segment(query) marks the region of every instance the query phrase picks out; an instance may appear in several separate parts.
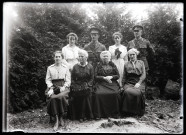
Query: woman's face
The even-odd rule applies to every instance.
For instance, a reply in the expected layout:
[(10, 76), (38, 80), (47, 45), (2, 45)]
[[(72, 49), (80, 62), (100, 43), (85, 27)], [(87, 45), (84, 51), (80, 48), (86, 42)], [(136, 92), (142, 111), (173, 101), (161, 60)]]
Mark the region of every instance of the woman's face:
[(104, 54), (102, 58), (103, 63), (108, 63), (110, 60), (109, 56), (107, 55), (109, 54)]
[(69, 36), (69, 43), (70, 45), (74, 45), (76, 41), (76, 40), (75, 36)]
[(120, 44), (121, 42), (121, 37), (118, 35), (114, 35), (114, 40), (116, 44)]
[(62, 57), (60, 53), (56, 53), (54, 59), (56, 64), (57, 64), (61, 63), (62, 59)]
[(79, 57), (79, 61), (81, 64), (85, 64), (87, 60), (87, 56), (86, 58), (85, 55), (81, 53), (78, 53)]
[(129, 55), (129, 59), (132, 61), (135, 61), (137, 58), (137, 56), (135, 52), (131, 52), (127, 55)]

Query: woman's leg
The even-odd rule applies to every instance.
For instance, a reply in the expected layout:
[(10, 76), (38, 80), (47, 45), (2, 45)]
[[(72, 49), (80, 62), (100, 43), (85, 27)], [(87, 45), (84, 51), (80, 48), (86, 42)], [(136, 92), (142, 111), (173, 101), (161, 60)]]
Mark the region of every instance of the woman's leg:
[(56, 121), (54, 127), (53, 128), (55, 132), (58, 128), (59, 124), (59, 122), (58, 115), (54, 116), (56, 117)]
[(65, 122), (61, 114), (60, 119), (60, 123), (63, 128), (65, 126)]

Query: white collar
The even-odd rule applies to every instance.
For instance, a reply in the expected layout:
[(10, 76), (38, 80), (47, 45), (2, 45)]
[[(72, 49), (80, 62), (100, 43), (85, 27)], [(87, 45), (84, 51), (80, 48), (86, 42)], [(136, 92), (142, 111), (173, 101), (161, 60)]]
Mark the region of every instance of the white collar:
[(133, 61), (130, 60), (131, 63), (136, 63), (137, 60)]
[(76, 48), (76, 45), (72, 46), (71, 47), (68, 43), (67, 46), (69, 48)]
[(87, 62), (83, 65), (80, 64), (80, 62), (78, 62), (78, 65), (84, 67), (89, 63)]

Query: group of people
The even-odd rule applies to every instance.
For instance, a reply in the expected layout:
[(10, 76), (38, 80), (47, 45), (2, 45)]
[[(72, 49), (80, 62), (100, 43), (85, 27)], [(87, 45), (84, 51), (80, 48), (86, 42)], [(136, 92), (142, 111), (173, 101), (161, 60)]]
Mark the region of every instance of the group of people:
[(76, 44), (78, 40), (78, 36), (74, 33), (68, 33), (67, 38), (69, 44), (62, 48), (62, 51), (56, 51), (54, 54), (55, 63), (47, 68), (46, 81), (47, 87), (46, 94), (48, 98), (47, 109), (47, 113), (55, 118), (54, 130), (57, 130), (59, 125), (64, 125), (64, 116), (68, 110), (71, 119), (77, 119), (81, 122), (87, 119), (96, 119), (112, 117), (117, 118), (122, 115), (134, 114), (142, 116), (145, 111), (145, 98), (144, 94), (145, 90), (145, 80), (148, 69), (148, 63), (146, 58), (149, 52), (154, 54), (154, 50), (149, 41), (141, 37), (143, 29), (142, 25), (135, 25), (133, 28), (135, 39), (129, 42), (127, 47), (121, 44), (123, 36), (120, 32), (115, 32), (113, 35), (114, 45), (109, 46), (108, 51), (105, 46), (98, 41), (101, 32), (99, 28), (94, 27), (90, 29), (90, 33), (92, 41), (86, 45), (85, 45), (83, 49), (79, 48)]

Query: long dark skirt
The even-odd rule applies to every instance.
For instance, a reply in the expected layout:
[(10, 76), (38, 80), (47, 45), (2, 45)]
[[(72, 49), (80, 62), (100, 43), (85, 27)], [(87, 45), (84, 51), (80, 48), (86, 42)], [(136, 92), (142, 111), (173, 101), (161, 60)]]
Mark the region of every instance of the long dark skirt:
[(118, 82), (106, 83), (108, 82), (103, 82), (95, 85), (95, 89), (96, 91), (94, 92), (92, 97), (93, 101), (93, 114), (95, 118), (101, 118), (114, 117), (118, 117), (119, 115), (120, 99), (119, 90), (119, 86)]
[(74, 121), (76, 118), (76, 120), (87, 118), (87, 119), (91, 119), (93, 118), (92, 109), (91, 96), (90, 94), (86, 96), (79, 96), (71, 97), (70, 107), (71, 109), (70, 108), (71, 112), (71, 117)]
[(122, 105), (121, 109), (122, 113), (126, 113), (130, 114), (129, 113), (137, 115), (143, 115), (145, 111), (145, 102), (144, 93), (143, 93), (145, 90), (145, 85), (141, 84), (142, 85), (138, 88), (134, 88), (134, 85), (132, 84), (126, 84), (124, 87), (124, 91), (122, 97)]
[(52, 95), (49, 100), (47, 106), (47, 113), (51, 116), (59, 115), (63, 116), (67, 114), (68, 106), (69, 105), (68, 100), (69, 89), (67, 90), (66, 90), (56, 95)]

